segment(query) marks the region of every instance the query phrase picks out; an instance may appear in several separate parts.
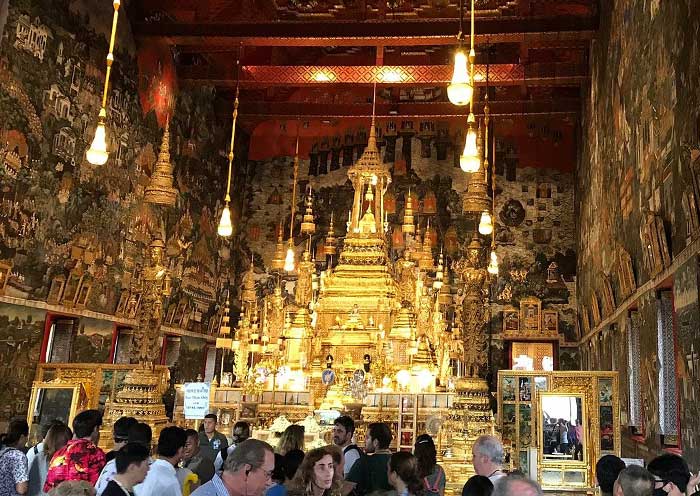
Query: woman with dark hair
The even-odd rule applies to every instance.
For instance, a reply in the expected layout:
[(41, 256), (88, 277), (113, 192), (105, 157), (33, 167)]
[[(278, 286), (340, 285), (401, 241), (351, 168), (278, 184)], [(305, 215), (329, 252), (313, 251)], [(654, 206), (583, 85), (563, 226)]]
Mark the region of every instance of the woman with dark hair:
[(343, 450), (337, 445), (333, 444), (325, 447), (331, 454), (334, 462), (334, 480), (340, 484), (341, 496), (347, 496), (352, 492), (355, 486), (353, 483), (345, 481), (344, 476), (344, 467), (345, 459)]
[(388, 467), (388, 478), (389, 482), (396, 490), (398, 496), (415, 496), (423, 494), (423, 483), (419, 477), (416, 457), (412, 454), (408, 452), (403, 452), (399, 451), (391, 455)]
[(426, 496), (443, 496), (445, 491), (445, 485), (446, 481), (444, 469), (437, 463), (437, 453), (435, 445), (431, 436), (427, 434), (421, 434), (417, 439), (414, 448), (414, 452), (417, 462), (419, 477), (423, 480), (424, 488), (424, 492)]
[(316, 448), (307, 453), (294, 478), (287, 493), (291, 496), (338, 496), (340, 493), (340, 485), (334, 478), (334, 462), (331, 452), (325, 448)]
[(286, 496), (287, 490), (284, 484), (286, 480), (284, 468), (284, 457), (278, 453), (275, 453), (275, 464), (271, 475), (272, 485), (268, 487), (265, 492), (265, 496)]
[(283, 456), (288, 452), (296, 449), (304, 451), (304, 442), (305, 428), (301, 425), (292, 424), (286, 428), (279, 440), (276, 451)]
[(29, 464), (29, 496), (42, 496), (47, 495), (43, 490), (47, 475), (49, 463), (55, 452), (62, 448), (73, 436), (72, 430), (62, 422), (53, 424), (48, 431), (43, 441), (43, 449), (33, 458)]
[(296, 474), (298, 469), (303, 461), (305, 456), (303, 451), (298, 449), (294, 449), (287, 452), (284, 456), (284, 463), (283, 467), (286, 483), (287, 486), (294, 478)]
[(7, 496), (25, 495), (28, 491), (28, 485), (29, 475), (27, 457), (21, 449), (25, 446), (29, 432), (29, 428), (26, 420), (12, 420), (9, 425), (8, 431), (0, 436), (0, 445), (2, 445), (2, 449), (0, 449), (0, 495)]
[(492, 482), (488, 477), (477, 475), (473, 475), (464, 485), (462, 492), (462, 496), (489, 496), (492, 494), (494, 487)]

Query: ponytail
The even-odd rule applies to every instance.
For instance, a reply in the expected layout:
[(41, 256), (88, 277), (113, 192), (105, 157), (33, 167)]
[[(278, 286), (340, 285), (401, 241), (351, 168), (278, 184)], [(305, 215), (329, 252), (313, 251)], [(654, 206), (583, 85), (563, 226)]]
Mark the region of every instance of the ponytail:
[(422, 496), (424, 489), (424, 484), (418, 474), (418, 470), (416, 457), (409, 452), (404, 452), (400, 451), (391, 455), (389, 463), (389, 468), (405, 483), (410, 494), (417, 496)]

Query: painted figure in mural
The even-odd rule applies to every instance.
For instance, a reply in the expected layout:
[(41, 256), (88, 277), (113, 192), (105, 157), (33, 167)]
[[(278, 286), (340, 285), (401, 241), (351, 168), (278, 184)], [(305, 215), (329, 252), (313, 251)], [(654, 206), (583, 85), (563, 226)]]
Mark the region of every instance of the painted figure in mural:
[(163, 318), (164, 297), (170, 296), (171, 290), (171, 277), (163, 259), (165, 245), (161, 239), (155, 239), (149, 246), (149, 265), (144, 268), (141, 283), (142, 296), (136, 317), (138, 325), (134, 335), (134, 357), (141, 364), (153, 365), (156, 361), (159, 349), (157, 342), (160, 336), (160, 329)]

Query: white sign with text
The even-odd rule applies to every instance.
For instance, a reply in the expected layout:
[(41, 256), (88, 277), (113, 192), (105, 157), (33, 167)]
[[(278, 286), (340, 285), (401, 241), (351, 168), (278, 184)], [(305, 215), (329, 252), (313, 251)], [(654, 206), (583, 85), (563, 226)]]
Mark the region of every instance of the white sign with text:
[(193, 382), (191, 383), (185, 383), (183, 387), (184, 391), (184, 411), (185, 419), (203, 419), (209, 410), (210, 394), (210, 384), (203, 382)]

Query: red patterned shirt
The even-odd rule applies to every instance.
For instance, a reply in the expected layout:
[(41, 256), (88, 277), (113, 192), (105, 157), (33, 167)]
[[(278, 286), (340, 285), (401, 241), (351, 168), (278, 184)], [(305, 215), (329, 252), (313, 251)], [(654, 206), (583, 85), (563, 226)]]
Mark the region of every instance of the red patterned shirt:
[(48, 492), (62, 482), (68, 480), (85, 480), (95, 485), (102, 469), (106, 463), (104, 452), (87, 438), (72, 439), (62, 448), (55, 453), (50, 462), (43, 492)]

